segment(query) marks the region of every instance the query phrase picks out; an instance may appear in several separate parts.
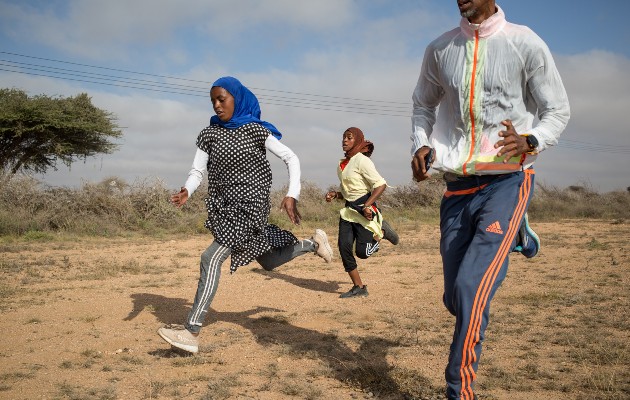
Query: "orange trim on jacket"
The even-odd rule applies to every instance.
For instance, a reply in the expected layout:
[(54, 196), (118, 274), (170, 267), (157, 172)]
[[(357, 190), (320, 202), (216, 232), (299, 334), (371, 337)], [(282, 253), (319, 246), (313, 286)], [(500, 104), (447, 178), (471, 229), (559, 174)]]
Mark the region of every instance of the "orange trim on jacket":
[(479, 42), (479, 31), (475, 29), (475, 40), (473, 60), (473, 66), (471, 74), (471, 84), (469, 104), (469, 109), (471, 125), (471, 145), (469, 154), (467, 159), (464, 163), (462, 167), (463, 175), (468, 176), (467, 165), (471, 160), (474, 154), (476, 135), (475, 113), (474, 110), (474, 99), (476, 78), (478, 50)]

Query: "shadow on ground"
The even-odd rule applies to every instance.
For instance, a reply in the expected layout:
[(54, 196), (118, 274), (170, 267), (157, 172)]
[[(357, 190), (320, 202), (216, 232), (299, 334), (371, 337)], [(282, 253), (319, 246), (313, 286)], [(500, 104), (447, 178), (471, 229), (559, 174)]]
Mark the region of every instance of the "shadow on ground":
[(353, 385), (380, 398), (395, 399), (432, 399), (441, 392), (432, 387), (428, 379), (414, 371), (393, 367), (388, 364), (386, 357), (391, 348), (401, 346), (399, 342), (386, 339), (371, 335), (351, 338), (358, 344), (356, 351), (350, 347), (334, 333), (325, 333), (292, 325), (280, 316), (266, 315), (255, 317), (258, 313), (282, 312), (282, 310), (264, 307), (259, 307), (243, 312), (223, 312), (211, 311), (210, 319), (233, 323), (251, 331), (256, 341), (263, 346), (281, 345), (284, 349), (289, 349), (294, 358), (316, 358), (324, 362), (330, 367), (331, 377), (339, 381)]
[[(292, 325), (286, 321), (282, 314), (275, 316), (268, 313), (282, 313), (283, 310), (266, 307), (258, 307), (251, 310), (240, 312), (220, 312), (210, 309), (207, 321), (222, 321), (238, 325), (250, 331), (257, 343), (267, 347), (277, 345), (289, 350), (292, 356), (298, 358), (317, 358), (330, 367), (330, 377), (359, 388), (383, 399), (434, 399), (441, 391), (431, 386), (427, 378), (412, 370), (396, 368), (388, 364), (386, 357), (391, 348), (402, 346), (400, 342), (371, 335), (351, 338), (357, 345), (355, 350), (349, 346), (334, 333), (325, 333)], [(146, 293), (132, 295), (134, 307), (124, 320), (128, 321), (134, 319), (142, 310), (150, 310), (161, 323), (168, 324), (182, 323), (182, 316), (186, 316), (191, 305), (187, 300)], [(148, 353), (159, 358), (172, 358), (190, 355), (177, 350), (159, 349)], [(261, 312), (266, 314), (257, 317)]]
[(339, 290), (341, 284), (346, 282), (332, 281), (324, 281), (317, 279), (308, 279), (296, 277), (275, 271), (267, 271), (263, 269), (253, 269), (251, 272), (264, 276), (266, 280), (279, 279), (301, 288), (316, 291), (330, 293), (340, 293)]
[(129, 314), (122, 320), (130, 321), (137, 317), (143, 310), (150, 312), (163, 324), (174, 324), (181, 323), (190, 310), (192, 303), (186, 299), (178, 298), (170, 298), (160, 295), (148, 293), (137, 293), (131, 295), (133, 307)]

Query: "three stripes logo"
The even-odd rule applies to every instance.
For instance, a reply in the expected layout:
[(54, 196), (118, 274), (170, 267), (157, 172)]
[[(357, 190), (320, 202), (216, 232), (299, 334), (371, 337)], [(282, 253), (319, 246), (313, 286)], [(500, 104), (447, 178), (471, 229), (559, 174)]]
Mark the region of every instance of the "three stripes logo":
[(495, 221), (495, 222), (489, 225), (486, 229), (487, 233), (488, 232), (499, 234), (503, 234), (504, 233), (498, 221)]

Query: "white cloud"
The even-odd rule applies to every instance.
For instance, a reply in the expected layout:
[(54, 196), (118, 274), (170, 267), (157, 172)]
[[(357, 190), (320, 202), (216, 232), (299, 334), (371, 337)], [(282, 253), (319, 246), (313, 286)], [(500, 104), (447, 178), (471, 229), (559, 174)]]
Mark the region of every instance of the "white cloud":
[[(173, 65), (180, 66), (171, 75), (210, 83), (223, 74), (238, 77), (261, 97), (263, 117), (285, 132), (284, 142), (300, 156), (304, 178), (325, 187), (337, 183), (335, 164), (341, 156), (340, 135), (349, 126), (359, 126), (376, 144), (374, 159), (384, 177), (393, 185), (409, 183), (410, 117), (377, 114), (411, 114), (411, 93), (417, 80), (424, 49), (429, 40), (456, 25), (457, 15), (420, 6), (414, 11), (367, 18), (361, 1), (298, 2), (290, 0), (242, 0), (226, 2), (199, 0), (185, 2), (158, 0), (96, 2), (92, 0), (76, 0), (63, 3), (65, 9), (35, 8), (26, 3), (0, 4), (0, 28), (18, 44), (28, 42), (95, 60), (132, 60), (145, 71), (173, 71)], [(45, 175), (52, 184), (77, 185), (81, 178), (97, 180), (113, 175), (132, 181), (136, 176), (157, 175), (174, 188), (181, 186), (192, 161), (196, 136), (212, 113), (207, 97), (174, 96), (163, 93), (116, 89), (116, 94), (106, 92), (112, 88), (92, 86), (87, 90), (81, 84), (0, 72), (1, 86), (26, 88), (30, 94), (71, 95), (87, 91), (97, 106), (116, 113), (125, 129), (121, 150), (72, 167), (72, 172), (62, 171)], [(600, 50), (565, 56), (555, 56), (572, 105), (572, 118), (562, 139), (622, 146), (630, 146), (624, 115), (630, 107), (629, 58)], [(611, 154), (570, 149), (561, 145), (542, 154), (537, 164), (538, 180), (564, 186), (588, 180), (603, 190), (629, 186), (623, 175), (629, 166), (627, 154)], [(334, 102), (353, 103), (342, 98), (367, 100), (370, 106), (362, 111), (326, 111)], [(279, 59), (237, 58), (249, 52), (246, 41), (254, 49), (270, 50), (274, 57), (294, 57), (289, 67)], [(286, 170), (280, 161), (273, 161), (276, 186), (286, 183)], [(292, 97), (291, 106), (280, 106), (264, 95)], [(217, 51), (216, 41), (240, 46), (231, 50)], [(322, 104), (298, 104), (302, 100), (314, 98), (303, 94), (314, 94)], [(295, 31), (310, 40), (291, 36)], [(205, 85), (173, 80), (177, 84)], [(401, 107), (401, 112), (392, 112), (392, 106)], [(294, 95), (269, 90), (303, 93)]]
[[(48, 182), (76, 186), (80, 178), (98, 180), (111, 175), (120, 176), (129, 181), (138, 176), (159, 176), (174, 188), (182, 184), (188, 171), (194, 150), (196, 136), (211, 114), (210, 103), (204, 98), (193, 98), (186, 101), (166, 100), (141, 93), (118, 95), (90, 92), (95, 104), (118, 115), (122, 126), (126, 126), (122, 149), (118, 152), (75, 165), (70, 173), (63, 171), (45, 176)], [(410, 182), (409, 163), (409, 118), (272, 105), (262, 102), (263, 118), (277, 125), (285, 134), (283, 141), (300, 156), (304, 178), (323, 187), (336, 183), (335, 164), (342, 155), (340, 144), (341, 133), (349, 126), (359, 126), (378, 146), (373, 157), (380, 171), (393, 186)], [(628, 83), (624, 76), (629, 60), (621, 56), (605, 53), (587, 53), (568, 57), (555, 56), (572, 103), (572, 119), (562, 139), (629, 146), (629, 138), (622, 118), (628, 106)], [(313, 71), (274, 71), (270, 74), (243, 74), (238, 77), (248, 85), (302, 93), (314, 93), (372, 100), (385, 106), (391, 101), (408, 99), (417, 78), (415, 61), (398, 60), (392, 65), (382, 62), (374, 68), (363, 66), (358, 68), (349, 61), (353, 56), (347, 54), (342, 57), (331, 57), (318, 74)], [(628, 186), (624, 171), (629, 167), (627, 154), (612, 155), (601, 151), (585, 151), (567, 148), (561, 145), (542, 154), (537, 164), (538, 181), (563, 187), (586, 182), (599, 190), (613, 190)], [(73, 86), (42, 78), (20, 77), (16, 86), (28, 88), (31, 94), (46, 93), (73, 95), (80, 91)], [(280, 161), (273, 160), (276, 187), (286, 183), (286, 170)], [(592, 75), (594, 70), (605, 72), (596, 78)], [(397, 70), (397, 74), (382, 72), (388, 68)]]
[(554, 56), (568, 94), (571, 106), (571, 119), (557, 147), (543, 153), (537, 162), (538, 180), (560, 187), (576, 184), (586, 184), (597, 190), (605, 191), (623, 189), (630, 185), (625, 173), (630, 167), (630, 137), (624, 115), (630, 107), (630, 82), (627, 71), (630, 70), (630, 61), (627, 57), (603, 51), (589, 51), (589, 52), (567, 56)]
[[(253, 25), (269, 24), (271, 35), (281, 37), (287, 26), (316, 31), (320, 31), (340, 26), (351, 20), (356, 13), (355, 8), (357, 4), (349, 0), (325, 0), (314, 2), (300, 2), (292, 0), (273, 0), (269, 1), (249, 0), (238, 0), (226, 2), (204, 2), (207, 4), (198, 8), (206, 23), (205, 26), (209, 31), (217, 33), (232, 34), (236, 31), (249, 29)], [(273, 29), (275, 24), (278, 29)]]
[[(0, 5), (4, 32), (16, 38), (57, 49), (66, 53), (98, 60), (127, 57), (126, 51), (135, 48), (160, 46), (170, 43), (178, 43), (177, 35), (183, 31), (195, 32), (206, 42), (221, 42), (261, 26), (265, 27), (265, 31), (270, 38), (282, 38), (287, 27), (319, 31), (341, 26), (353, 17), (354, 2), (347, 0), (326, 0), (306, 3), (287, 0), (260, 1), (256, 0), (211, 1), (203, 0), (189, 0), (185, 2), (170, 0), (113, 0), (109, 1), (87, 0), (73, 0), (63, 3), (39, 3), (35, 6), (28, 3)], [(182, 57), (181, 53), (175, 52), (175, 57)]]
[(623, 117), (630, 109), (630, 81), (628, 73), (630, 69), (630, 58), (603, 51), (591, 51), (591, 52), (569, 56), (557, 57), (557, 63), (570, 98), (572, 113), (570, 128), (578, 140), (584, 140), (595, 143), (604, 143), (630, 146), (630, 138), (626, 124), (621, 122)]

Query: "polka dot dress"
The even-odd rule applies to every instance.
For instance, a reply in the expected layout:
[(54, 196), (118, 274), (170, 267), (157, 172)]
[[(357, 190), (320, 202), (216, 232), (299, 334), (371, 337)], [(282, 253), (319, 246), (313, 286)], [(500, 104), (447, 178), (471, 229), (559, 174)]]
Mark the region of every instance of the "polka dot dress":
[(235, 129), (229, 129), (215, 125), (211, 125), (201, 131), (197, 139), (197, 147), (209, 155), (207, 167), (208, 175), (208, 196), (205, 200), (208, 212), (208, 217), (205, 223), (217, 242), (232, 249), (230, 271), (235, 272), (238, 267), (249, 263), (257, 257), (275, 248), (295, 244), (299, 241), (293, 234), (268, 223), (270, 208), (270, 191), (272, 180), (271, 168), (266, 156), (265, 142), (271, 132), (259, 124), (249, 123)]

